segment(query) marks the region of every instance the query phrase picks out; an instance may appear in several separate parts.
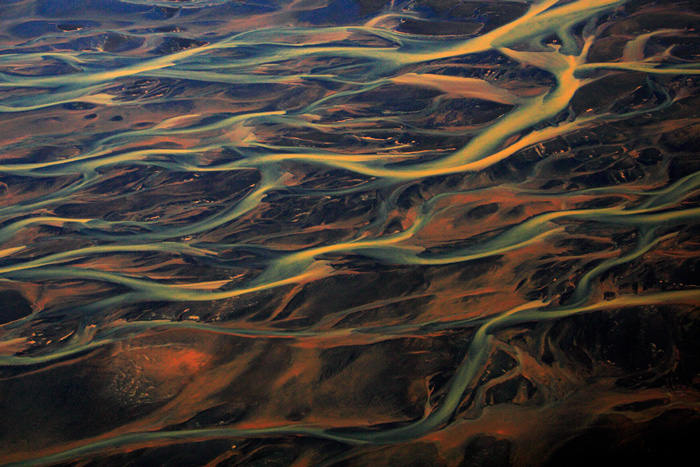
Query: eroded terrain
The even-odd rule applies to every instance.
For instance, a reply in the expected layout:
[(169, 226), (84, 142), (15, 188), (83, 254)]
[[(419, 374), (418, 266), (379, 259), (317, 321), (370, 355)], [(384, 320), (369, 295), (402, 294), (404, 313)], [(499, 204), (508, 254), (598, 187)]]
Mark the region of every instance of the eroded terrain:
[(669, 462), (677, 455), (692, 452), (700, 426), (700, 222), (700, 6), (694, 2), (622, 0), (519, 1), (379, 0), (8, 0), (0, 3), (0, 461), (3, 465), (422, 466), (588, 465), (606, 459), (626, 465)]

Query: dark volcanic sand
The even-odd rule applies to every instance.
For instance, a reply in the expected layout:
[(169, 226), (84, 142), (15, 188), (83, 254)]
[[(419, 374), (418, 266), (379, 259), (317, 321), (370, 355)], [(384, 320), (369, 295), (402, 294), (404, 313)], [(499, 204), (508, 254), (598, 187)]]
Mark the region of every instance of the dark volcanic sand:
[(694, 455), (700, 424), (700, 3), (677, 0), (460, 1), (456, 0), (2, 0), (0, 12), (0, 464), (31, 466), (505, 466), (676, 465), (683, 454)]

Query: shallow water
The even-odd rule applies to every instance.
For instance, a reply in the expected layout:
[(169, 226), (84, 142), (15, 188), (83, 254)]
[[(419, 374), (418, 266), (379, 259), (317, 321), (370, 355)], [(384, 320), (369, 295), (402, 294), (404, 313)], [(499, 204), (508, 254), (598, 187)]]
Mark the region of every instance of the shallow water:
[(700, 428), (700, 157), (700, 7), (693, 2), (622, 0), (521, 1), (229, 0), (5, 0), (0, 3), (0, 459), (2, 465), (136, 465), (425, 466), (586, 465), (603, 459), (625, 463), (666, 462), (691, 450)]

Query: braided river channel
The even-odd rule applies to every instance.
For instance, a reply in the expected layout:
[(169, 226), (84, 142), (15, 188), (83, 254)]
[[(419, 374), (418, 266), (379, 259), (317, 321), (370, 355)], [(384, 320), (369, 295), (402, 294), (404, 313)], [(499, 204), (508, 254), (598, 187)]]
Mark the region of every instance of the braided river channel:
[(675, 0), (1, 0), (0, 5), (0, 466), (337, 466), (490, 467), (513, 466), (668, 465), (695, 451), (700, 430), (700, 2)]

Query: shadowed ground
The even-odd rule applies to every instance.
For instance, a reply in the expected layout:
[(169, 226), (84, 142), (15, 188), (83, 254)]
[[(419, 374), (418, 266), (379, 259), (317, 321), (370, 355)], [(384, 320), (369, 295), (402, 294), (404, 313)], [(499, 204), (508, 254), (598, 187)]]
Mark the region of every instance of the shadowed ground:
[(472, 1), (285, 0), (7, 0), (0, 6), (0, 465), (143, 466), (511, 466), (669, 463), (692, 451), (700, 426), (700, 158), (700, 9), (694, 2), (615, 0)]

